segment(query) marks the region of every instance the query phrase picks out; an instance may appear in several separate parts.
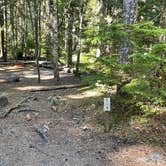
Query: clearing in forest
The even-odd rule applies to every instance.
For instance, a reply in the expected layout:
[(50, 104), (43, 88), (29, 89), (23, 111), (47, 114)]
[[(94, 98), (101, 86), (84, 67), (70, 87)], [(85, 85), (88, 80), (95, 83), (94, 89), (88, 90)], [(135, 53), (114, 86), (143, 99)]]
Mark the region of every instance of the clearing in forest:
[[(41, 84), (36, 83), (37, 78), (35, 68), (31, 66), (4, 66), (0, 68), (0, 92), (2, 96), (6, 96), (9, 102), (6, 106), (0, 108), (0, 113), (1, 117), (0, 124), (0, 166), (154, 166), (158, 165), (162, 166), (166, 165), (165, 151), (158, 147), (145, 144), (138, 140), (126, 137), (122, 135), (113, 135), (100, 130), (98, 126), (93, 121), (97, 115), (96, 111), (98, 107), (102, 107), (103, 94), (88, 88), (69, 88), (45, 91), (41, 91), (38, 89), (66, 85), (79, 85), (81, 81), (70, 73), (66, 73), (62, 70), (60, 74), (62, 80), (55, 85), (53, 78), (52, 69), (41, 69)], [(7, 82), (6, 79), (10, 75), (16, 75), (20, 77), (20, 82)], [(32, 91), (32, 89), (35, 90), (35, 89), (40, 91)]]

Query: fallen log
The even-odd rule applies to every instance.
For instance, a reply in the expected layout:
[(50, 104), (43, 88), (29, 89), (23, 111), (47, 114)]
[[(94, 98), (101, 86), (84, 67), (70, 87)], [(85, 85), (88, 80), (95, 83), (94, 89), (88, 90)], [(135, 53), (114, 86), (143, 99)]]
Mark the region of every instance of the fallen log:
[(88, 85), (82, 84), (72, 84), (70, 85), (62, 85), (45, 87), (41, 86), (43, 87), (36, 87), (32, 89), (30, 89), (30, 92), (45, 91), (50, 91), (54, 90), (65, 89), (75, 88), (84, 87)]
[(6, 62), (0, 61), (0, 66), (1, 66), (14, 65), (15, 63), (15, 61), (10, 61)]

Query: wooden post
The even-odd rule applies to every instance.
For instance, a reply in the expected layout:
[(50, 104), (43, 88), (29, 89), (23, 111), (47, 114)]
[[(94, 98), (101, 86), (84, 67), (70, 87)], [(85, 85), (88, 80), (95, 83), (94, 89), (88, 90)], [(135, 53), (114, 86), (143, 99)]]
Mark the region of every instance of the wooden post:
[(110, 124), (109, 120), (108, 116), (109, 118), (109, 113), (111, 110), (111, 101), (110, 97), (106, 97), (105, 99), (104, 97), (104, 112), (105, 126), (105, 132), (109, 132), (109, 124)]

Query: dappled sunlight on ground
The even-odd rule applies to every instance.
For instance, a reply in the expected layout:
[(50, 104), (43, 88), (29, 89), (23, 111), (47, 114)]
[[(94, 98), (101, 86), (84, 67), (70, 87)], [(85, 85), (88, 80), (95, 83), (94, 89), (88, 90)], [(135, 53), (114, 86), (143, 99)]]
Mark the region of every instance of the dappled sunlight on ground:
[(67, 95), (64, 97), (71, 99), (80, 99), (92, 97), (98, 97), (102, 95), (103, 94), (97, 91), (85, 91), (85, 92), (72, 95)]
[(24, 66), (20, 65), (16, 65), (12, 66), (8, 66), (0, 67), (0, 70), (19, 70), (25, 68)]
[[(107, 155), (108, 158), (113, 161), (113, 165), (116, 166), (165, 166), (166, 164), (166, 159), (165, 154), (161, 149), (157, 147), (153, 147), (146, 145), (131, 145), (133, 146), (123, 147), (125, 148), (120, 148), (119, 151), (113, 154), (112, 153), (108, 154)], [(146, 158), (145, 161), (143, 159), (147, 157), (148, 159), (148, 155), (149, 156), (153, 154), (159, 154), (164, 157), (163, 158), (162, 161), (158, 161), (159, 159), (155, 158), (157, 159), (153, 161), (153, 159), (150, 160), (150, 159), (146, 161)]]
[[(8, 116), (5, 121), (1, 121), (4, 125), (9, 126), (10, 120), (12, 121), (11, 125), (15, 126), (19, 123), (21, 124), (17, 132), (17, 127), (15, 127), (16, 132), (13, 135), (12, 140), (20, 142), (25, 141), (25, 146), (29, 145), (24, 137), (27, 131), (29, 131), (27, 135), (31, 141), (30, 148), (32, 143), (36, 146), (36, 140), (39, 142), (39, 146), (43, 151), (56, 156), (60, 155), (60, 160), (65, 157), (61, 155), (61, 151), (68, 155), (68, 161), (71, 159), (79, 159), (85, 158), (84, 164), (89, 159), (95, 161), (90, 165), (113, 166), (166, 166), (153, 161), (144, 161), (146, 156), (152, 155), (160, 160), (163, 156), (165, 157), (163, 142), (165, 139), (165, 118), (164, 109), (162, 114), (153, 117), (149, 117), (149, 123), (141, 122), (135, 118), (139, 114), (134, 114), (133, 109), (130, 113), (130, 108), (116, 103), (112, 96), (111, 108), (111, 112), (107, 113), (103, 112), (103, 98), (106, 95), (101, 87), (93, 88), (90, 86), (82, 86), (76, 89), (76, 85), (80, 85), (81, 81), (75, 77), (72, 73), (67, 73), (63, 71), (60, 72), (61, 79), (60, 83), (53, 80), (53, 71), (49, 69), (41, 68), (41, 83), (37, 84), (37, 72), (36, 68), (29, 66), (18, 70), (13, 68), (9, 70), (0, 68), (0, 81), (6, 78), (7, 74), (17, 74), (20, 78), (20, 82), (4, 83), (0, 83), (0, 92), (9, 98), (9, 106), (18, 102), (25, 97), (30, 97), (20, 106), (12, 111)], [(48, 138), (49, 142), (46, 146), (40, 145), (42, 139), (34, 130), (31, 125), (44, 125), (42, 124), (48, 125), (49, 129)], [(29, 152), (34, 152), (37, 156), (41, 156), (41, 152), (31, 148), (27, 151), (26, 149), (22, 149), (21, 154), (25, 153), (25, 158), (29, 157)], [(9, 137), (7, 135), (0, 133), (5, 139), (0, 142), (5, 155), (8, 154), (9, 149), (6, 148), (4, 143)], [(49, 98), (56, 100), (53, 107), (48, 101)], [(70, 149), (66, 153), (66, 146)], [(115, 88), (111, 88), (110, 91), (113, 92)], [(41, 89), (47, 90), (43, 93)], [(22, 137), (17, 136), (21, 133)], [(54, 157), (53, 157), (56, 162), (58, 160)], [(20, 144), (20, 149), (22, 148), (22, 144)], [(74, 85), (73, 89), (69, 88)], [(114, 93), (110, 93), (110, 97)], [(15, 147), (15, 143), (11, 146)], [(57, 147), (59, 147), (59, 151), (57, 151)], [(14, 154), (11, 158), (15, 158)], [(30, 157), (31, 161), (34, 157)], [(122, 109), (126, 110), (121, 112)]]
[[(40, 71), (42, 81), (43, 80), (48, 80), (53, 79), (53, 72), (49, 71)], [(33, 78), (37, 78), (38, 77), (37, 72), (38, 71), (24, 71), (23, 73), (23, 77), (26, 78), (31, 78), (29, 79)]]
[(0, 79), (0, 83), (3, 83), (7, 80), (4, 79)]

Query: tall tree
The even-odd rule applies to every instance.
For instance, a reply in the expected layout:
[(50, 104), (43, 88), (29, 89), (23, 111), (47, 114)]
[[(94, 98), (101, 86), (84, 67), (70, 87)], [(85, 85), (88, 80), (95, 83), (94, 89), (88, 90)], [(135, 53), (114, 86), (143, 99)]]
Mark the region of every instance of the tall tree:
[(15, 2), (13, 1), (11, 1), (10, 4), (10, 17), (11, 31), (12, 32), (11, 37), (12, 35), (11, 40), (11, 52), (14, 57), (15, 57), (15, 17), (16, 19), (15, 15), (15, 11), (14, 13), (15, 8), (15, 4), (14, 6)]
[(34, 0), (34, 12), (35, 10), (34, 24), (35, 28), (34, 26), (34, 35), (35, 49), (36, 64), (37, 66), (38, 79), (38, 83), (40, 83), (40, 75), (39, 60), (39, 34), (38, 36), (39, 30), (39, 2), (38, 0)]
[[(161, 16), (160, 21), (160, 25), (162, 28), (166, 28), (166, 0), (163, 0), (163, 7)], [(166, 34), (160, 36), (160, 41), (164, 41), (162, 42), (166, 41)]]
[(71, 67), (73, 62), (72, 61), (72, 55), (73, 51), (72, 53), (73, 47), (73, 33), (72, 35), (73, 31), (73, 13), (72, 6), (70, 6), (67, 13), (68, 20), (67, 35), (68, 36), (67, 39), (67, 63), (68, 67)]
[(81, 41), (82, 33), (83, 20), (84, 8), (84, 0), (80, 0), (79, 13), (79, 23), (78, 34), (77, 38), (78, 36), (78, 42), (77, 51), (77, 55), (76, 70), (76, 74), (79, 75), (79, 69), (80, 61), (81, 49), (82, 45)]
[[(161, 88), (164, 84), (164, 82), (166, 78), (166, 73), (164, 69), (165, 63), (166, 62), (160, 62), (158, 71), (157, 73), (159, 82), (158, 80), (158, 88)], [(163, 0), (163, 7), (161, 16), (160, 20), (160, 24), (161, 28), (164, 28), (162, 29), (166, 28), (166, 0)], [(166, 38), (166, 34), (162, 34), (163, 35), (160, 35), (159, 40), (162, 44), (163, 42), (165, 46)], [(158, 53), (162, 59), (165, 59), (166, 58), (165, 51), (160, 51), (162, 52)]]
[[(137, 14), (137, 8), (138, 0), (123, 0), (123, 8), (124, 12), (123, 23), (126, 24), (134, 24), (136, 22)], [(122, 64), (127, 64), (131, 62), (131, 59), (129, 57), (130, 53), (131, 55), (133, 51), (131, 43), (128, 38), (127, 36), (122, 39), (119, 51), (119, 62)]]
[(52, 32), (53, 40), (52, 38), (53, 46), (52, 52), (53, 56), (54, 72), (54, 79), (58, 81), (60, 80), (59, 74), (58, 63), (59, 58), (58, 51), (58, 1), (56, 0), (52, 0), (51, 8), (52, 16)]
[[(100, 33), (102, 30), (102, 26), (103, 26), (105, 21), (104, 18), (104, 13), (105, 9), (104, 2), (103, 0), (99, 0), (99, 33), (100, 35), (103, 35), (101, 34)], [(104, 44), (102, 40), (100, 40), (99, 43), (99, 48), (97, 50), (97, 55), (98, 53), (97, 57), (99, 57), (103, 55), (104, 55)]]
[(2, 55), (2, 59), (5, 61), (7, 61), (7, 1), (3, 0), (2, 0), (0, 4), (1, 4), (0, 7), (1, 7), (0, 12), (0, 18), (1, 34), (1, 43)]

